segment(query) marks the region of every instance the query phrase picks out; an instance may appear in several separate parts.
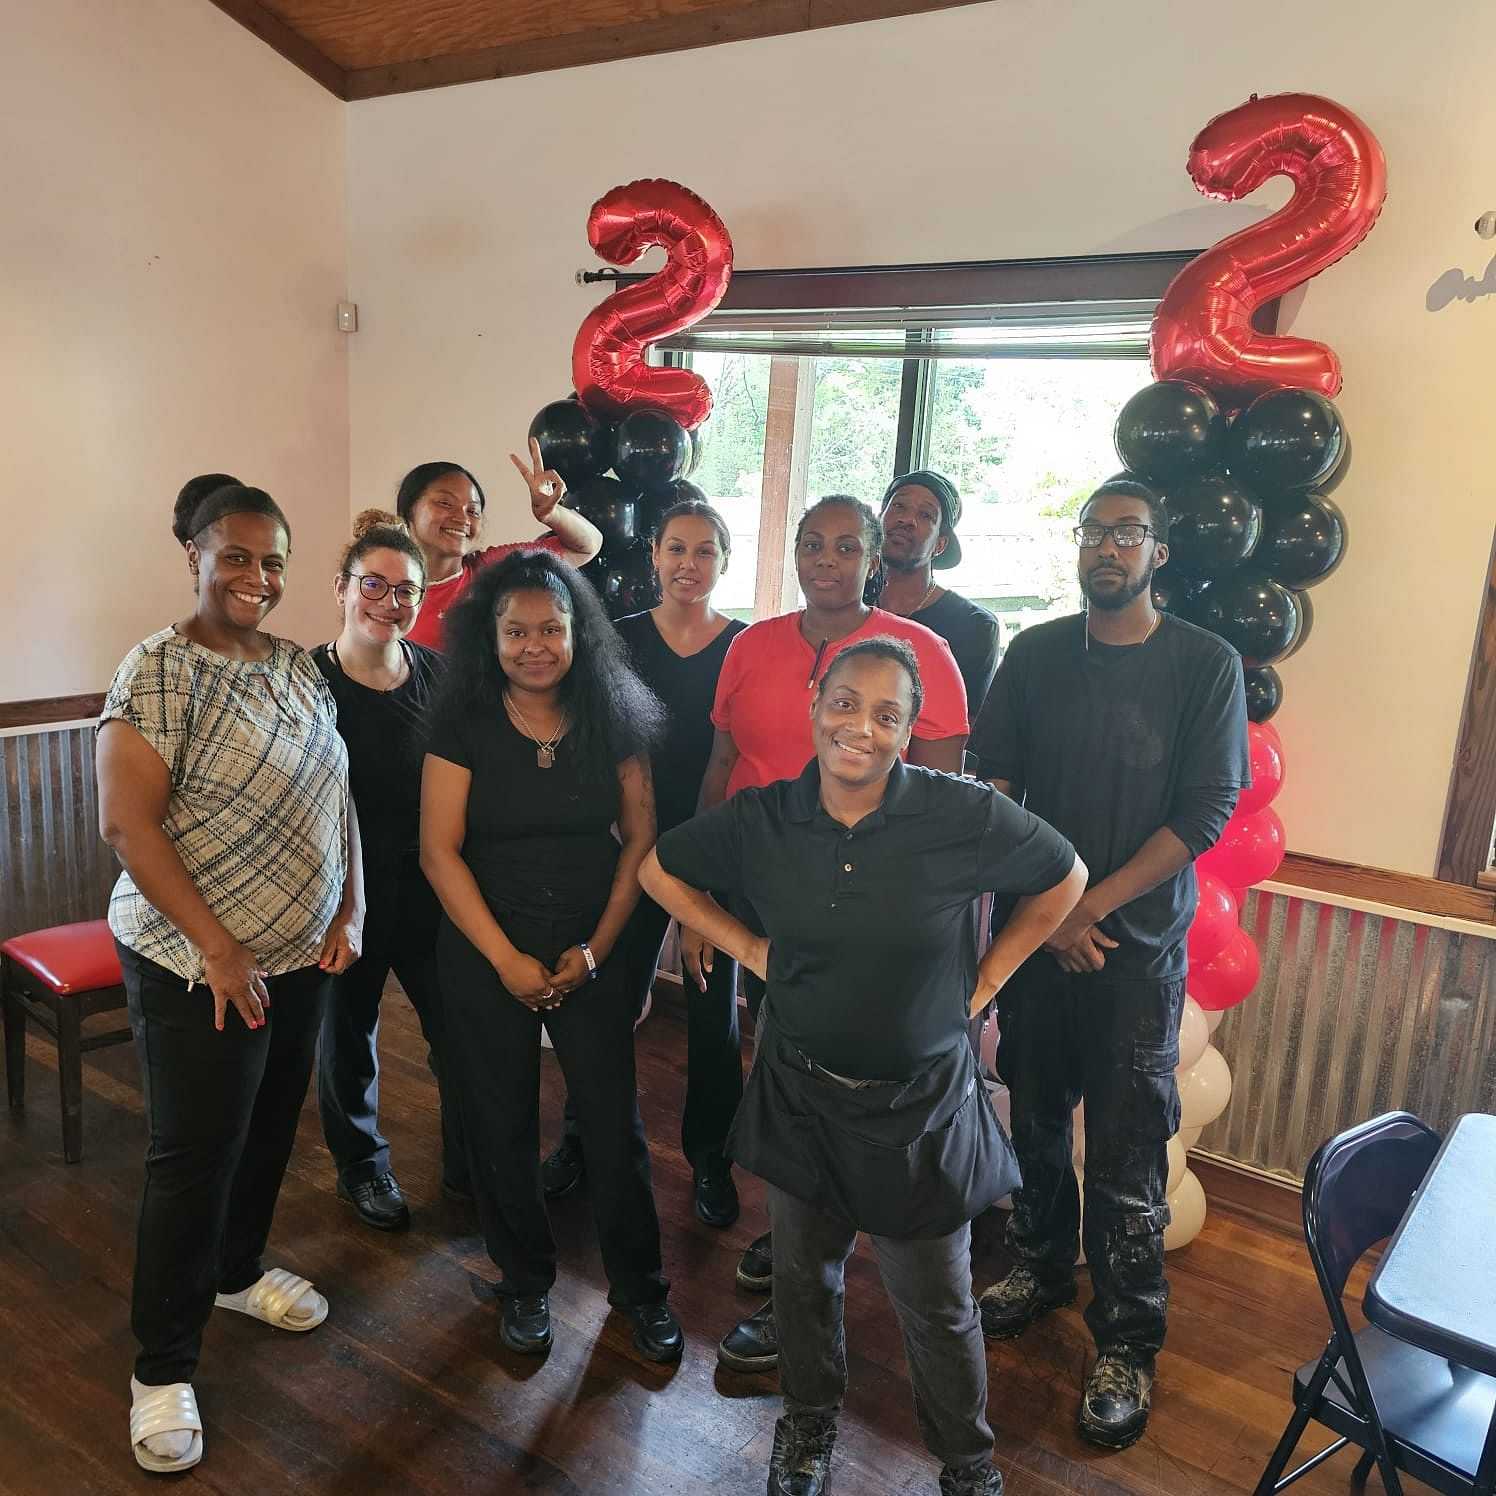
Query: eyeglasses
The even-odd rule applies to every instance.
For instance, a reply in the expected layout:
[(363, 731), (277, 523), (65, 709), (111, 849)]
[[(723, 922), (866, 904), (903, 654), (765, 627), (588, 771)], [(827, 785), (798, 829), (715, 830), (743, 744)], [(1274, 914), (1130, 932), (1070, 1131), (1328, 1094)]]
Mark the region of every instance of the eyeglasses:
[(1098, 523), (1084, 523), (1074, 527), (1073, 536), (1078, 546), (1084, 549), (1099, 547), (1109, 534), (1119, 548), (1128, 549), (1140, 546), (1148, 536), (1156, 536), (1157, 532), (1150, 526), (1133, 522), (1125, 522), (1115, 525), (1105, 525)]
[(392, 585), (383, 577), (373, 574), (358, 574), (344, 573), (346, 580), (356, 580), (362, 595), (371, 602), (382, 599), (392, 591), (397, 605), (404, 607), (415, 607), (423, 599), (425, 588), (412, 582), (404, 582)]

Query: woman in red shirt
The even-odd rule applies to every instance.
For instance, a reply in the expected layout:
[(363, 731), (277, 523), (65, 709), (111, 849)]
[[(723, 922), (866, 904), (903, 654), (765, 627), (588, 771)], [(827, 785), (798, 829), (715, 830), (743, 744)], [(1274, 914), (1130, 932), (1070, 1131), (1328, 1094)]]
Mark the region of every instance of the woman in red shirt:
[(567, 489), (559, 474), (544, 467), (538, 441), (530, 438), (531, 466), (512, 453), (509, 457), (529, 487), (532, 514), (550, 532), (536, 539), (475, 548), (486, 502), (480, 483), (467, 469), (453, 462), (427, 462), (411, 470), (401, 482), (396, 499), (397, 514), (408, 524), (426, 559), (425, 603), (406, 638), (411, 642), (439, 649), (443, 646), (445, 614), (458, 602), (480, 570), (519, 550), (546, 550), (579, 569), (600, 551), (603, 537), (591, 521), (562, 503)]

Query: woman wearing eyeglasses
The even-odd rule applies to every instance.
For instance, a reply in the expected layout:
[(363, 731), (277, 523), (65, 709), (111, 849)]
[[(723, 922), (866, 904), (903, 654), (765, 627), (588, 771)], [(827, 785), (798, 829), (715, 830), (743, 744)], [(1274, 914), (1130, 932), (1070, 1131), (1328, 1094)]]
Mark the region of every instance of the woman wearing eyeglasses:
[[(338, 638), (312, 654), (337, 702), (339, 731), (347, 746), (354, 804), (367, 822), (362, 839), (367, 911), (364, 955), (337, 979), (321, 1028), (317, 1092), (325, 1138), (338, 1169), (338, 1192), (371, 1228), (396, 1231), (409, 1225), (409, 1209), (390, 1165), (390, 1147), (379, 1126), (377, 1037), (382, 991), (392, 969), (418, 1014), (440, 1087), (442, 1027), (435, 949), (440, 907), (419, 866), (419, 805), (427, 710), (443, 669), (441, 655), (408, 639), (424, 598), (426, 571), (422, 548), (398, 517), (373, 508), (358, 515), (333, 586), (344, 620)], [(441, 1096), (444, 1189), (466, 1195), (467, 1171), (453, 1099)]]

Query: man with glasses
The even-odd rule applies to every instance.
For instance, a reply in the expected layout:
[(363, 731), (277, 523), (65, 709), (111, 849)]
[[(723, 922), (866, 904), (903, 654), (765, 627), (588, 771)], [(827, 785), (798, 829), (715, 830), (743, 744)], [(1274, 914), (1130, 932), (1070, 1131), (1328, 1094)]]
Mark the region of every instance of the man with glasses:
[[(1197, 901), (1193, 861), (1217, 840), (1249, 775), (1241, 659), (1222, 639), (1154, 608), (1150, 579), (1168, 559), (1168, 517), (1160, 498), (1142, 484), (1119, 478), (1103, 485), (1084, 505), (1075, 532), (1086, 611), (1026, 629), (1009, 645), (970, 741), (983, 775), (1069, 838), (1091, 873), (1087, 892), (1045, 946), (1020, 968), (999, 997), (998, 1071), (1011, 1092), (1013, 1141), (1023, 1177), (1007, 1232), (1017, 1265), (979, 1299), (985, 1334), (1005, 1340), (1074, 1298), (1077, 1249), (1083, 1244), (1095, 1294), (1084, 1315), (1099, 1352), (1084, 1386), (1079, 1418), (1081, 1436), (1106, 1448), (1126, 1448), (1147, 1426), (1156, 1355), (1163, 1343), (1168, 1292), (1163, 1261), (1167, 1140), (1178, 1126), (1178, 1029), (1185, 992), (1186, 934)], [(1085, 1099), (1085, 1226), (1072, 1158), (1071, 1116)], [(1012, 908), (998, 904), (993, 928), (1001, 928)]]

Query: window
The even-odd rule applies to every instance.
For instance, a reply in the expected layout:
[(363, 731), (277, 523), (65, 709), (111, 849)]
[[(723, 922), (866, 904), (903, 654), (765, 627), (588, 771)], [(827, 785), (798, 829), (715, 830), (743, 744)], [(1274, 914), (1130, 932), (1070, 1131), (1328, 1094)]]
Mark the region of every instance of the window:
[(1189, 254), (861, 271), (772, 272), (736, 279), (722, 308), (663, 348), (672, 362), (690, 363), (714, 388), (714, 412), (703, 431), (703, 457), (693, 479), (724, 512), (733, 534), (733, 561), (717, 595), (724, 610), (742, 618), (773, 616), (799, 604), (792, 554), (794, 523), (810, 499), (832, 492), (849, 493), (876, 504), (895, 473), (928, 466), (947, 474), (963, 495), (962, 564), (940, 580), (999, 615), (1005, 641), (1021, 627), (1079, 606), (1071, 528), (1082, 498), (1117, 467), (1111, 433), (1122, 404), (1149, 381), (1147, 334), (1158, 295)]

